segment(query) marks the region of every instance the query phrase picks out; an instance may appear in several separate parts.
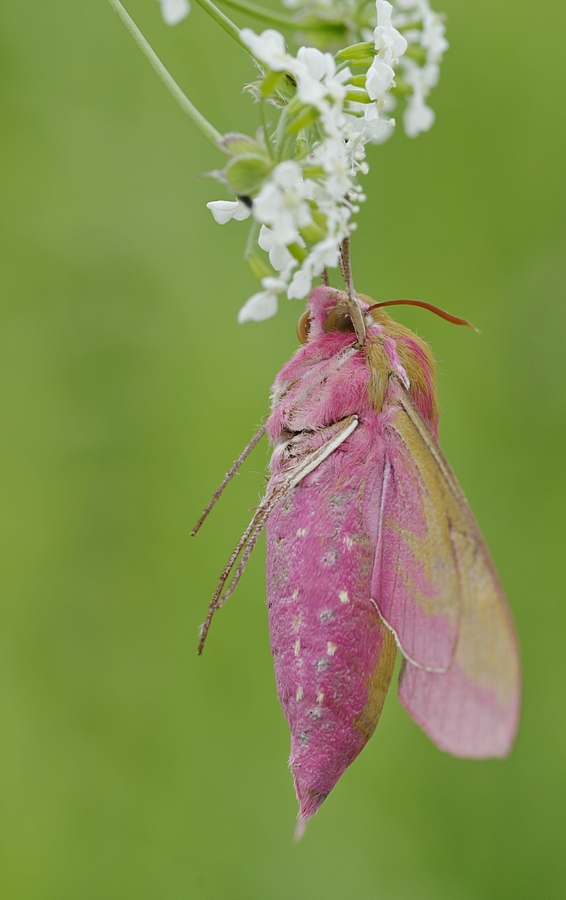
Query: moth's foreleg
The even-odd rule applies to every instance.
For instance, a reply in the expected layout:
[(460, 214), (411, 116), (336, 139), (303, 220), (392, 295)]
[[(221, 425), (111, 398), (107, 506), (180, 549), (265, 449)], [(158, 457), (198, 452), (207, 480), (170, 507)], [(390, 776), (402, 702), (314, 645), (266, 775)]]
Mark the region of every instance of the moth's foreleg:
[[(234, 577), (235, 581), (239, 581), (252, 550), (264, 526), (271, 511), (280, 501), (290, 488), (287, 483), (283, 483), (267, 493), (261, 503), (233, 552), (220, 577), (216, 590), (210, 603), (206, 619), (201, 627), (197, 654), (201, 655), (214, 613), (221, 607), (231, 594), (236, 585), (231, 583), (225, 597), (221, 595), (227, 580), (240, 554), (244, 549), (244, 554)], [(248, 552), (248, 544), (252, 544)]]
[[(200, 638), (197, 650), (197, 655), (201, 655), (214, 614), (227, 600), (232, 593), (241, 577), (253, 549), (270, 514), (301, 481), (307, 475), (315, 469), (338, 447), (343, 443), (359, 424), (358, 416), (351, 416), (327, 428), (331, 436), (321, 446), (307, 454), (288, 468), (274, 476), (261, 503), (233, 552), (220, 577), (216, 590), (210, 603), (206, 619), (200, 630)], [(224, 587), (241, 553), (242, 557), (232, 581), (223, 595)]]
[(227, 485), (250, 453), (251, 453), (267, 429), (265, 423), (257, 432), (226, 474), (223, 480), (214, 493), (209, 503), (203, 512), (197, 523), (191, 532), (191, 536), (195, 536), (199, 530)]

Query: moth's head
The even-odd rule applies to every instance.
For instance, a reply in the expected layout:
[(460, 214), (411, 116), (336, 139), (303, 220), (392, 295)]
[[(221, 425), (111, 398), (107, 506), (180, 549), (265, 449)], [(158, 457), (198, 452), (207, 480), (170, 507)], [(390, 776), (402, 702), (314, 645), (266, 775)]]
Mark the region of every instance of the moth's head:
[[(298, 337), (302, 344), (315, 340), (329, 333), (339, 333), (352, 334), (355, 341), (355, 329), (347, 310), (346, 299), (346, 294), (342, 291), (326, 286), (322, 286), (314, 289), (308, 298), (306, 310), (300, 318), (297, 327)], [(365, 298), (358, 295), (360, 306), (364, 313), (369, 308), (369, 304), (365, 302)]]

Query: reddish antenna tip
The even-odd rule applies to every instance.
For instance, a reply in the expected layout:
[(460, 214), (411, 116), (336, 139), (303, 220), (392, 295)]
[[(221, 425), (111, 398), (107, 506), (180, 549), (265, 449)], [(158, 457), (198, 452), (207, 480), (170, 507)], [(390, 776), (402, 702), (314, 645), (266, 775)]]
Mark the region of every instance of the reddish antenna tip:
[(480, 330), (467, 320), (455, 316), (427, 302), (409, 299), (399, 299), (397, 300), (384, 301), (371, 305), (368, 311), (378, 308), (400, 305), (409, 305), (423, 308), (430, 311), (449, 322), (453, 324), (469, 327), (477, 332)]

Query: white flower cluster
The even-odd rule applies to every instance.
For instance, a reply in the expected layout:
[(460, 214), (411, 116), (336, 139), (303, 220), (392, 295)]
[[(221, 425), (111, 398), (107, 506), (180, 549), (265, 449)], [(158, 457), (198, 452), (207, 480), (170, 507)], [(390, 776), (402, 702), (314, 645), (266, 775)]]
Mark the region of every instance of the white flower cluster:
[(424, 58), (422, 63), (407, 55), (400, 63), (400, 72), (405, 82), (412, 88), (412, 92), (408, 97), (403, 119), (406, 133), (410, 137), (415, 137), (422, 132), (430, 129), (435, 119), (434, 112), (425, 102), (430, 90), (437, 85), (440, 73), (440, 64), (448, 45), (445, 35), (445, 27), (441, 17), (431, 9), (428, 0), (396, 0), (397, 13), (395, 17), (396, 24), (403, 28), (405, 37), (410, 45), (421, 50)]
[[(281, 112), (274, 134), (268, 137), (265, 127), (252, 138), (234, 131), (214, 140), (230, 159), (222, 171), (210, 173), (225, 183), (238, 199), (207, 203), (218, 224), (254, 218), (246, 258), (262, 289), (247, 300), (238, 317), (240, 322), (265, 319), (275, 314), (279, 295), (301, 299), (309, 294), (314, 278), (339, 264), (341, 245), (356, 227), (351, 218), (365, 198), (357, 176), (368, 173), (365, 144), (385, 142), (396, 124), (390, 116), (399, 95), (405, 98), (404, 127), (411, 138), (432, 127), (435, 114), (425, 101), (439, 79), (439, 66), (447, 46), (442, 18), (431, 10), (429, 0), (375, 0), (375, 8), (371, 0), (282, 0), (283, 4), (296, 10), (296, 32), (300, 36), (302, 22), (308, 21), (319, 47), (329, 46), (339, 32), (350, 41), (334, 55), (313, 47), (301, 47), (295, 57), (288, 52), (283, 34), (269, 28), (260, 35), (244, 27), (239, 35), (257, 62), (262, 76), (247, 89), (258, 99), (271, 101)], [(181, 22), (190, 12), (190, 0), (159, 0), (164, 21), (171, 26)], [(260, 249), (269, 257), (271, 268), (251, 248), (256, 239)]]
[[(373, 33), (368, 22), (352, 32), (352, 40), (375, 40), (378, 45), (378, 31), (381, 27), (384, 44), (379, 53), (381, 64), (372, 66), (372, 81), (366, 88), (376, 95), (380, 86), (390, 75), (386, 67), (395, 68), (388, 56), (396, 56), (399, 61), (398, 71), (407, 90), (406, 107), (403, 118), (406, 133), (410, 138), (430, 129), (435, 119), (434, 111), (424, 102), (439, 80), (439, 66), (448, 47), (442, 17), (431, 9), (429, 0), (392, 0), (392, 13), (387, 22), (385, 12), (380, 15), (378, 7), (378, 29)], [(362, 3), (357, 3), (353, 0), (281, 0), (289, 8), (302, 10), (304, 14), (325, 19), (331, 10), (333, 19), (344, 22), (363, 21)], [(375, 142), (384, 142), (392, 133), (392, 128), (383, 126), (383, 121), (388, 121), (386, 115), (381, 115), (381, 123), (376, 129)], [(391, 40), (391, 23), (403, 33), (401, 38), (409, 52), (399, 52), (400, 46), (399, 38)], [(389, 95), (381, 108), (386, 113), (395, 108), (395, 99)]]
[(224, 223), (230, 218), (241, 219), (251, 215), (262, 225), (257, 244), (267, 253), (277, 277), (267, 276), (262, 279), (263, 290), (253, 295), (239, 312), (239, 321), (262, 320), (276, 313), (278, 295), (285, 292), (289, 298), (305, 298), (311, 290), (313, 279), (326, 268), (338, 265), (341, 244), (354, 228), (351, 217), (365, 197), (356, 178), (368, 171), (364, 145), (375, 137), (377, 125), (385, 125), (379, 118), (379, 107), (394, 82), (392, 65), (404, 48), (403, 37), (390, 25), (391, 5), (385, 0), (377, 0), (379, 39), (382, 45), (382, 55), (375, 56), (377, 76), (381, 78), (373, 97), (378, 102), (363, 104), (363, 115), (347, 112), (347, 83), (351, 78), (350, 68), (338, 69), (333, 55), (311, 48), (301, 47), (296, 58), (287, 53), (283, 36), (270, 29), (258, 35), (246, 28), (241, 35), (255, 57), (272, 71), (289, 73), (296, 82), (296, 95), (300, 103), (316, 111), (319, 139), (313, 144), (310, 152), (297, 160), (285, 160), (274, 167), (249, 209), (239, 201), (229, 204), (222, 200), (208, 204), (217, 222)]
[(383, 109), (386, 99), (386, 93), (394, 85), (395, 68), (408, 47), (407, 41), (392, 24), (392, 5), (384, 0), (377, 0), (376, 4), (377, 14), (377, 26), (374, 31), (373, 38), (375, 43), (376, 55), (373, 62), (368, 71), (366, 79), (366, 89), (370, 98), (377, 101), (378, 109)]
[[(239, 313), (239, 322), (265, 319), (276, 313), (278, 295), (301, 299), (309, 295), (314, 277), (338, 265), (341, 245), (355, 227), (350, 218), (365, 198), (357, 177), (368, 172), (365, 147), (369, 141), (380, 143), (387, 139), (395, 123), (387, 114), (396, 104), (391, 92), (395, 88), (408, 95), (403, 124), (411, 137), (430, 128), (435, 116), (424, 100), (438, 79), (440, 58), (447, 47), (442, 20), (430, 9), (429, 0), (395, 0), (395, 7), (387, 0), (375, 0), (374, 30), (362, 29), (359, 36), (369, 40), (340, 52), (336, 58), (313, 47), (301, 47), (295, 57), (288, 52), (283, 35), (270, 29), (259, 35), (247, 28), (240, 33), (255, 58), (267, 69), (266, 80), (271, 89), (284, 72), (294, 86), (294, 96), (284, 103), (281, 121), (287, 129), (298, 123), (288, 136), (301, 132), (301, 141), (289, 155), (274, 165), (267, 158), (260, 179), (245, 201), (207, 203), (217, 222), (223, 224), (231, 219), (242, 220), (251, 216), (261, 227), (256, 243), (269, 257), (271, 272), (253, 255), (256, 275), (261, 279), (262, 290), (251, 296)], [(365, 69), (365, 75), (354, 76), (343, 60)], [(248, 164), (258, 166), (256, 155)], [(248, 193), (232, 187), (238, 193)]]

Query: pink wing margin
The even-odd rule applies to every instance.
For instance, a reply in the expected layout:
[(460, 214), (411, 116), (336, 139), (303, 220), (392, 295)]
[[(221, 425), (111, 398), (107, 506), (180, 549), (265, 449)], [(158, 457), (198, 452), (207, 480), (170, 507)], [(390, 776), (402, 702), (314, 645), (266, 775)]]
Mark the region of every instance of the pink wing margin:
[(520, 664), (515, 628), (505, 596), (478, 527), (458, 483), (431, 430), (404, 389), (395, 380), (387, 397), (395, 403), (383, 412), (386, 462), (376, 557), (372, 578), (372, 595), (386, 623), (392, 629), (405, 658), (399, 684), (399, 698), (409, 713), (441, 750), (468, 758), (502, 757), (509, 753), (516, 734), (520, 708)]

